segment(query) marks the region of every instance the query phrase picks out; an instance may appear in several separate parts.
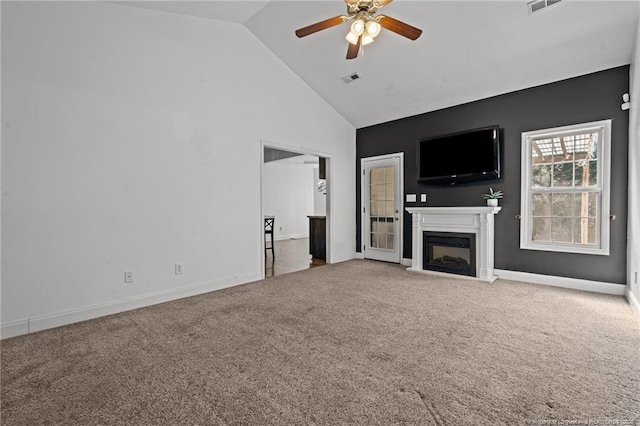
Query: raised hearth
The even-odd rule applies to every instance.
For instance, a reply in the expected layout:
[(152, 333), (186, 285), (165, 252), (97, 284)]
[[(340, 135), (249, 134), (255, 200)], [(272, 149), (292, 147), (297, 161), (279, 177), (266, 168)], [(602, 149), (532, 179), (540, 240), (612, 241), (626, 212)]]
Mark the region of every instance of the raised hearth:
[(473, 255), (473, 259), (465, 259), (469, 264), (463, 274), (473, 276), (483, 280), (492, 282), (497, 278), (494, 274), (494, 215), (500, 211), (502, 207), (419, 207), (406, 209), (413, 216), (412, 241), (412, 266), (407, 270), (422, 271), (429, 269), (444, 272), (461, 273), (460, 270), (464, 269), (459, 260), (457, 266), (452, 255), (448, 255), (439, 261), (443, 263), (444, 268), (439, 269), (431, 261), (425, 269), (425, 258), (428, 263), (429, 253), (424, 253), (428, 246), (425, 240), (425, 232), (429, 235), (442, 235), (471, 234), (475, 237)]

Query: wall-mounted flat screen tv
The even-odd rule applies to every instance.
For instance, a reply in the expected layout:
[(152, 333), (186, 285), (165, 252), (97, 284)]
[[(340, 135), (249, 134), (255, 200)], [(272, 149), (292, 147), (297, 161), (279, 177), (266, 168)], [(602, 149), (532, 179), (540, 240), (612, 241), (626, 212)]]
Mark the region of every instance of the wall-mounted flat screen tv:
[(453, 184), (496, 179), (500, 179), (500, 133), (499, 124), (486, 127), (419, 140), (417, 144), (417, 157), (418, 182), (429, 184)]

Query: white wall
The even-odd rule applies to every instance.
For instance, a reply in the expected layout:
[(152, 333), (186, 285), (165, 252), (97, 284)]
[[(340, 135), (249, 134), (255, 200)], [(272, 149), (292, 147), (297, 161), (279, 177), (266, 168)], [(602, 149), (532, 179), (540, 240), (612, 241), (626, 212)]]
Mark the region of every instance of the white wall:
[[(1, 111), (0, 107), (0, 183), (1, 185), (2, 167), (1, 168), (2, 161), (1, 156), (2, 148), (2, 128)], [(2, 265), (1, 256), (1, 243), (0, 245), (0, 319), (1, 317), (2, 307), (2, 290), (1, 292), (2, 284), (2, 272), (1, 263)], [(2, 209), (1, 204), (2, 198), (0, 194), (0, 224), (2, 215), (1, 213)], [(0, 23), (2, 19), (2, 9), (0, 6)], [(0, 99), (2, 99), (2, 92), (1, 88), (2, 86), (0, 83)], [(1, 231), (2, 227), (0, 225), (0, 242), (2, 239)], [(2, 78), (2, 73), (0, 68), (0, 82)], [(1, 336), (1, 329), (0, 331), (0, 338)], [(0, 323), (1, 325), (1, 319)]]
[(314, 187), (313, 182), (313, 168), (308, 165), (292, 163), (286, 160), (272, 161), (264, 164), (263, 175), (263, 186), (264, 208), (265, 215), (275, 215), (275, 229), (274, 238), (277, 240), (308, 237), (309, 223), (307, 216), (313, 214)]
[[(333, 184), (331, 242), (331, 262), (354, 257), (355, 130), (242, 26), (101, 2), (2, 2), (2, 290), (2, 330), (5, 337), (261, 278), (263, 225), (260, 201), (261, 139), (331, 155)], [(123, 284), (123, 272), (134, 271), (133, 284)], [(175, 262), (183, 263), (184, 275), (173, 275)]]
[(640, 301), (640, 279), (636, 274), (640, 275), (640, 27), (636, 37), (634, 57), (630, 69), (630, 94), (632, 105), (629, 111), (630, 116), (629, 135), (629, 162), (628, 189), (629, 193), (628, 204), (628, 277), (627, 281), (629, 290), (635, 298), (635, 302)]

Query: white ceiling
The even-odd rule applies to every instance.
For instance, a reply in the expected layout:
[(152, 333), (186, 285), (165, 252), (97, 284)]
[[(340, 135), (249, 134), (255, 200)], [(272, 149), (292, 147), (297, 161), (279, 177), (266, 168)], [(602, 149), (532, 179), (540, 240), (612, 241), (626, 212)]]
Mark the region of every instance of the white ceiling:
[(118, 3), (123, 5), (137, 7), (191, 16), (243, 24), (261, 9), (266, 6), (269, 2), (265, 0), (259, 1), (246, 0), (226, 1), (218, 1), (214, 0), (206, 1), (201, 0), (193, 1), (176, 1), (154, 0), (132, 0), (128, 1), (113, 1), (113, 3)]
[[(639, 1), (563, 1), (532, 15), (527, 14), (527, 1), (420, 1), (396, 0), (380, 12), (423, 29), (422, 37), (413, 42), (384, 29), (374, 43), (364, 48), (364, 54), (356, 60), (345, 60), (347, 43), (344, 37), (348, 31), (348, 23), (299, 39), (294, 34), (295, 29), (347, 12), (343, 0), (303, 1), (242, 1), (178, 1), (128, 2), (138, 6), (243, 24), (312, 88), (351, 123), (358, 128), (610, 68), (631, 63), (638, 23)], [(362, 78), (346, 85), (340, 78), (355, 72)]]

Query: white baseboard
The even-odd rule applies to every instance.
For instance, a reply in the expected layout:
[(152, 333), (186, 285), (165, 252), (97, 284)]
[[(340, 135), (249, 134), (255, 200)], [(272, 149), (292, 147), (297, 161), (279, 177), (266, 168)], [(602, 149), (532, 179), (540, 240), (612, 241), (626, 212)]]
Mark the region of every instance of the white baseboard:
[(633, 292), (631, 290), (629, 286), (626, 287), (625, 296), (626, 298), (633, 309), (634, 310), (639, 323), (640, 323), (640, 303)]
[(611, 283), (571, 278), (545, 275), (506, 270), (494, 269), (494, 274), (502, 279), (525, 282), (572, 289), (616, 295), (624, 295), (626, 286), (622, 284)]
[(120, 300), (85, 307), (73, 310), (16, 321), (5, 323), (0, 326), (0, 338), (4, 339), (43, 330), (92, 319), (121, 312), (166, 302), (226, 288), (262, 279), (260, 271), (237, 276), (200, 283), (127, 298)]
[(414, 269), (410, 266), (411, 267), (406, 268), (407, 271), (418, 274), (428, 275), (446, 278), (450, 278), (466, 280), (487, 283), (492, 284), (498, 277), (493, 275), (490, 279), (485, 279), (477, 277), (460, 274), (442, 272), (429, 270), (419, 269)]
[(292, 239), (298, 239), (309, 238), (308, 234), (292, 234), (288, 235), (284, 235), (274, 236), (274, 240), (277, 241), (287, 240)]
[(0, 339), (4, 339), (6, 338), (13, 337), (29, 333), (29, 320), (19, 320), (17, 321), (8, 322), (2, 324), (0, 328)]
[[(401, 265), (406, 266), (411, 266), (412, 264), (412, 259), (402, 258), (400, 262)], [(364, 254), (363, 252), (356, 252), (355, 254), (355, 258), (358, 259), (365, 259)]]
[(336, 256), (331, 259), (331, 263), (338, 263), (355, 259), (357, 258), (357, 254), (358, 253), (355, 252), (345, 255)]
[(309, 234), (308, 233), (306, 234), (294, 234), (290, 236), (290, 239), (302, 239), (309, 238)]

